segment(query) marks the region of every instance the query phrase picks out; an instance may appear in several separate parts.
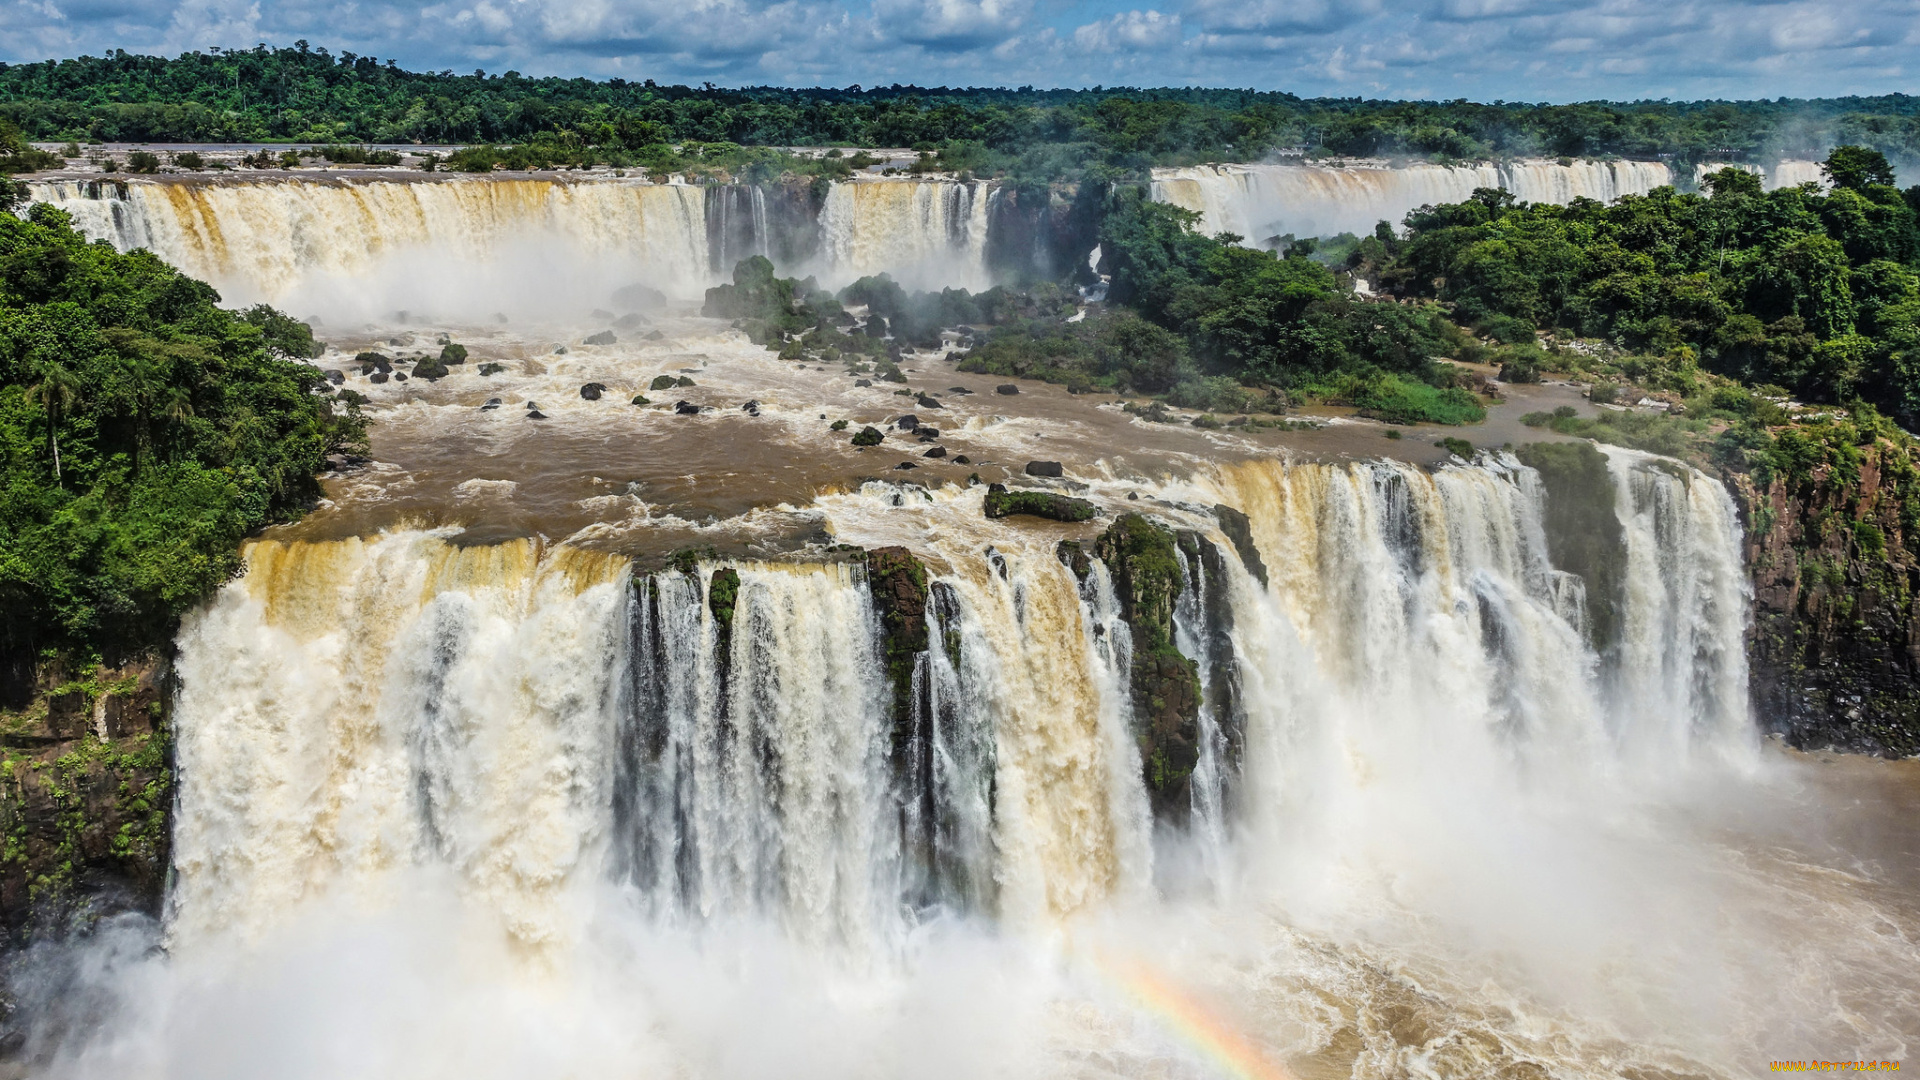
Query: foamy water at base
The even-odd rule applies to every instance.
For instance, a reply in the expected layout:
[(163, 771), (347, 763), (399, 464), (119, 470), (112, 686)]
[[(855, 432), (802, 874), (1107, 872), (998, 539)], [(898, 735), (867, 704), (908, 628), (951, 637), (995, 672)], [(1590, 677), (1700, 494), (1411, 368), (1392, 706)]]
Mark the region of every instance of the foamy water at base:
[[(180, 637), (176, 873), (165, 927), (119, 922), (81, 947), (35, 954), (19, 981), (48, 1076), (1109, 1077), (1748, 1076), (1776, 1058), (1902, 1058), (1920, 1015), (1912, 816), (1880, 808), (1920, 805), (1912, 770), (1815, 763), (1759, 744), (1744, 710), (1737, 527), (1718, 483), (1615, 452), (1624, 578), (1620, 640), (1597, 650), (1572, 583), (1547, 558), (1538, 478), (1508, 457), (1431, 472), (1396, 463), (1241, 463), (1154, 485), (1095, 479), (1083, 493), (1112, 512), (1140, 510), (1183, 534), (1177, 640), (1205, 661), (1203, 729), (1218, 736), (1182, 826), (1150, 819), (1126, 676), (1134, 643), (1104, 566), (1078, 580), (1054, 549), (1101, 527), (984, 520), (978, 490), (869, 483), (811, 506), (842, 544), (905, 544), (927, 561), (930, 650), (913, 661), (911, 723), (897, 729), (883, 637), (863, 571), (844, 551), (644, 572), (614, 556), (536, 540), (459, 547), (446, 531), (253, 544), (247, 574), (189, 620)], [(1209, 507), (1244, 509), (1268, 582), (1249, 571)], [(718, 572), (739, 580), (717, 605)]]

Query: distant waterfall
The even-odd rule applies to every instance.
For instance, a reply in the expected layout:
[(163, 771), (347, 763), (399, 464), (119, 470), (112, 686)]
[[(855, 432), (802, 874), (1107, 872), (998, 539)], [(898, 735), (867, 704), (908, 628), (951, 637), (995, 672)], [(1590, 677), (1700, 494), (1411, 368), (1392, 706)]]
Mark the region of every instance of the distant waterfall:
[(1564, 165), (1553, 162), (1520, 162), (1507, 165), (1450, 166), (1419, 164), (1402, 167), (1340, 167), (1297, 165), (1220, 165), (1154, 170), (1152, 186), (1153, 198), (1202, 213), (1201, 228), (1208, 233), (1233, 232), (1253, 246), (1265, 246), (1271, 238), (1289, 234), (1306, 237), (1346, 233), (1367, 234), (1382, 219), (1397, 227), (1408, 212), (1420, 206), (1465, 201), (1477, 187), (1504, 188), (1523, 201), (1566, 203), (1579, 196), (1607, 202), (1626, 194), (1641, 194), (1673, 181), (1668, 166), (1655, 162), (1581, 160)]
[(217, 286), (229, 303), (264, 302), (345, 322), (490, 321), (498, 313), (520, 321), (584, 316), (590, 309), (617, 307), (616, 292), (635, 283), (680, 300), (697, 300), (707, 286), (729, 279), (735, 262), (754, 255), (772, 258), (782, 274), (814, 275), (833, 288), (863, 275), (887, 272), (914, 286), (987, 288), (986, 237), (992, 184), (879, 177), (834, 184), (821, 205), (805, 186), (659, 184), (609, 177), (541, 179), (454, 176), (400, 181), (295, 177), (41, 182), (33, 185), (33, 197), (69, 211), (82, 233), (121, 249), (148, 248), (170, 264)]

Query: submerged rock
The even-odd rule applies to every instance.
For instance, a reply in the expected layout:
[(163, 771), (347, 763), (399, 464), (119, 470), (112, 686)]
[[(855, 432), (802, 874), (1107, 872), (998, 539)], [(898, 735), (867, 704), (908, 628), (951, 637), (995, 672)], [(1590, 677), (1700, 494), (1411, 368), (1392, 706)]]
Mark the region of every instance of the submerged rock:
[(680, 415), (697, 415), (701, 410), (700, 406), (684, 400), (675, 403), (675, 412)]

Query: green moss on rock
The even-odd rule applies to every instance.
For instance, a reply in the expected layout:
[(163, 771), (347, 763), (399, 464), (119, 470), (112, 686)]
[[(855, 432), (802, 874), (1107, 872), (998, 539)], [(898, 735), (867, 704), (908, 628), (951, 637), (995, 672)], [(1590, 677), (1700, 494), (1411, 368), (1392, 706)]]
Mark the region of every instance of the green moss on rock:
[(984, 513), (988, 519), (998, 519), (1016, 515), (1030, 515), (1056, 521), (1077, 523), (1092, 520), (1097, 514), (1097, 509), (1091, 502), (1050, 492), (1029, 490), (1009, 491), (1002, 484), (991, 484), (984, 501)]
[(1198, 761), (1200, 685), (1196, 663), (1179, 652), (1174, 643), (1174, 606), (1184, 584), (1174, 533), (1140, 515), (1129, 513), (1119, 518), (1095, 543), (1095, 552), (1107, 566), (1134, 642), (1130, 679), (1138, 742), (1150, 800), (1158, 816), (1182, 819), (1190, 807), (1190, 780)]

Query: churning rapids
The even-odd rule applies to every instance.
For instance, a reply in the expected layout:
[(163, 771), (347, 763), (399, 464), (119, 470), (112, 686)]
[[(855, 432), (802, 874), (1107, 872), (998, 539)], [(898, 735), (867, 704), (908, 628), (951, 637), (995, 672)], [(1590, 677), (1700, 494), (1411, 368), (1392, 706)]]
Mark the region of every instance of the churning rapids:
[[(1154, 425), (1065, 393), (946, 395), (939, 423), (989, 480), (1032, 456), (1064, 459), (1069, 489), (1104, 512), (1084, 526), (987, 517), (966, 468), (929, 461), (906, 482), (883, 447), (858, 462), (817, 416), (881, 422), (901, 408), (891, 391), (777, 361), (716, 322), (656, 311), (657, 342), (590, 347), (552, 327), (383, 326), (372, 341), (446, 329), (475, 344), (469, 367), (439, 382), (369, 384), (376, 465), (329, 480), (326, 507), (249, 545), (246, 574), (188, 619), (179, 637), (174, 871), (163, 925), (127, 919), (22, 964), (40, 1075), (224, 1077), (1397, 1077), (1740, 1077), (1779, 1059), (1900, 1058), (1920, 1037), (1920, 777), (1905, 763), (1812, 759), (1764, 742), (1747, 708), (1740, 522), (1717, 481), (1662, 459), (1609, 449), (1619, 589), (1603, 618), (1582, 579), (1559, 568), (1543, 479), (1508, 453), (1427, 465), (1387, 459), (1384, 439), (1275, 442)], [(1134, 511), (1178, 535), (1174, 643), (1199, 669), (1198, 765), (1175, 806), (1154, 811), (1129, 686), (1133, 637), (1107, 566), (1060, 557)], [(861, 550), (898, 546), (925, 563), (927, 647), (898, 667)], [(622, 400), (660, 371), (688, 371), (710, 412), (686, 417)], [(965, 380), (940, 359), (908, 357), (915, 385)], [(586, 377), (609, 383), (608, 401), (579, 400)], [(660, 555), (690, 543), (707, 553), (675, 564)], [(537, 397), (549, 420), (515, 415)]]

